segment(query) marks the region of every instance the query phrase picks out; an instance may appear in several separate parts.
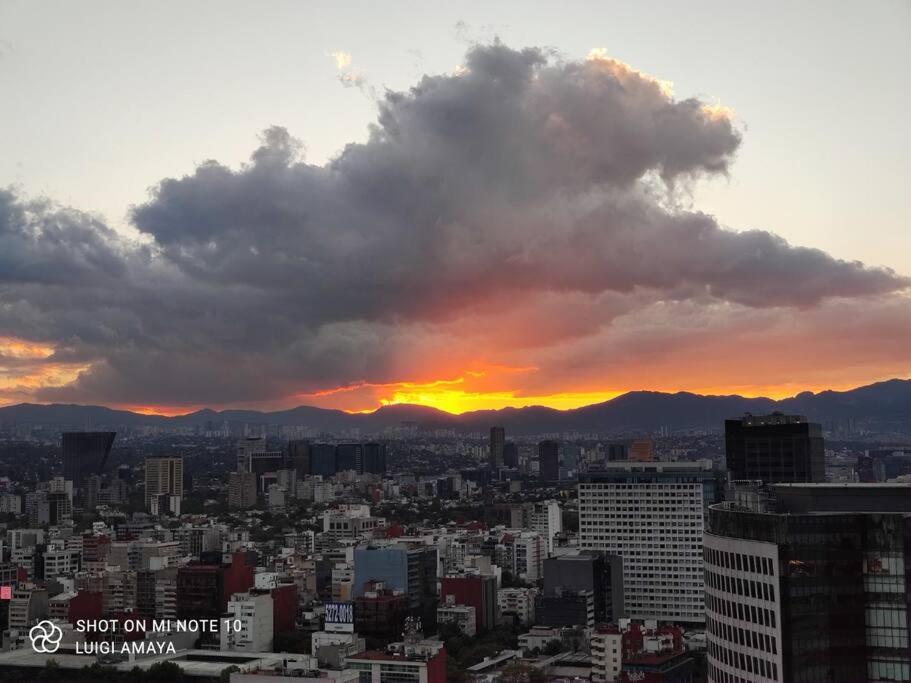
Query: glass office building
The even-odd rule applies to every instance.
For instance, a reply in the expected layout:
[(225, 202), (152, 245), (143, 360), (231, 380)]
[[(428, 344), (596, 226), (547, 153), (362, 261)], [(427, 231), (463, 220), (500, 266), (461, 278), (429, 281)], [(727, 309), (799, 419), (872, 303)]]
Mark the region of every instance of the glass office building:
[(708, 656), (708, 680), (713, 683), (836, 683), (854, 681), (911, 681), (911, 655), (908, 638), (908, 585), (911, 569), (906, 558), (911, 540), (911, 486), (903, 484), (781, 484), (769, 486), (770, 496), (752, 507), (728, 502), (711, 506), (704, 545)]

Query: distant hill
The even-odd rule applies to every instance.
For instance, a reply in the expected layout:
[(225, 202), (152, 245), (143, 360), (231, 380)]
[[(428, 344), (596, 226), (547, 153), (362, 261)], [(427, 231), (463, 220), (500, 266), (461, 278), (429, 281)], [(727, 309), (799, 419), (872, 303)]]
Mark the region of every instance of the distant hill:
[(536, 434), (552, 432), (644, 432), (666, 427), (672, 430), (721, 429), (724, 419), (748, 413), (761, 414), (776, 410), (806, 415), (813, 421), (825, 423), (854, 419), (859, 427), (877, 434), (911, 436), (911, 380), (894, 379), (842, 392), (824, 391), (817, 394), (806, 392), (778, 401), (767, 398), (749, 398), (738, 396), (705, 396), (684, 392), (674, 394), (646, 391), (630, 392), (605, 402), (565, 411), (538, 406), (479, 411), (455, 415), (424, 406), (408, 405), (386, 406), (368, 414), (353, 414), (308, 406), (273, 412), (246, 410), (215, 411), (207, 409), (176, 417), (140, 414), (97, 406), (20, 404), (0, 409), (0, 424), (25, 423), (73, 429), (112, 427), (164, 426), (187, 427), (222, 421), (258, 424), (300, 425), (331, 432), (359, 427), (364, 433), (377, 432), (409, 422), (424, 428), (450, 428), (462, 431), (484, 431), (492, 425), (503, 425), (510, 434)]

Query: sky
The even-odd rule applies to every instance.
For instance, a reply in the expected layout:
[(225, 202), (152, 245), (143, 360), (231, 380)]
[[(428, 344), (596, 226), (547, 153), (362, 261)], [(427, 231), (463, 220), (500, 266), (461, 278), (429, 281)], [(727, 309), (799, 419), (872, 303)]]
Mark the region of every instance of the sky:
[(902, 1), (870, 3), (578, 3), (60, 2), (0, 0), (0, 403), (78, 401), (175, 414), (202, 406), (275, 408), (303, 404), (367, 411), (385, 403), (416, 402), (453, 411), (534, 404), (565, 408), (592, 403), (635, 389), (784, 396), (804, 390), (843, 389), (891, 377), (910, 377), (911, 137), (906, 69), (911, 60), (911, 5)]

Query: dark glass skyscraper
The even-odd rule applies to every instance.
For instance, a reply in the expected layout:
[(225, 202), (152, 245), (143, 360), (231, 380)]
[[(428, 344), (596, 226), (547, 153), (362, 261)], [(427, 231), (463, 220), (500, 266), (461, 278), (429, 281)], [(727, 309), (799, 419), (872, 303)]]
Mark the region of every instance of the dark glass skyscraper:
[(709, 683), (740, 680), (748, 681), (824, 683), (856, 681), (911, 681), (908, 617), (911, 613), (907, 580), (911, 559), (911, 485), (903, 484), (809, 484), (772, 484), (768, 496), (746, 496), (710, 507), (704, 545)]
[(296, 440), (288, 442), (288, 466), (294, 468), (299, 479), (311, 473), (310, 455), (311, 445), (309, 441), (305, 440)]
[(316, 443), (310, 445), (310, 473), (314, 475), (331, 476), (337, 472), (336, 448), (335, 444)]
[(386, 474), (386, 444), (374, 442), (364, 444), (363, 457), (363, 473), (376, 474)]
[(62, 437), (62, 449), (63, 475), (66, 480), (73, 481), (76, 487), (88, 476), (102, 474), (114, 442), (116, 432), (63, 432)]
[(512, 442), (505, 442), (503, 449), (503, 466), (510, 468), (514, 468), (518, 467), (519, 458), (518, 455), (518, 447), (516, 443)]
[(541, 479), (545, 481), (559, 481), (559, 442), (551, 440), (545, 440), (538, 443), (539, 474)]
[(766, 483), (811, 482), (825, 482), (824, 442), (820, 425), (808, 422), (805, 416), (774, 414), (763, 416), (746, 415), (742, 418), (725, 420), (725, 433), (726, 464), (731, 480), (760, 480)]
[(612, 555), (596, 550), (585, 550), (574, 553), (546, 558), (543, 563), (543, 587), (545, 596), (555, 596), (562, 593), (592, 592), (594, 601), (594, 618), (596, 623), (615, 622), (625, 615), (623, 604), (623, 577), (622, 558), (617, 555)]
[(490, 428), (489, 457), (489, 465), (494, 469), (502, 466), (504, 461), (505, 429), (506, 428), (495, 426)]
[(336, 446), (336, 470), (339, 472), (351, 470), (359, 473), (363, 473), (363, 445), (359, 443), (343, 443)]

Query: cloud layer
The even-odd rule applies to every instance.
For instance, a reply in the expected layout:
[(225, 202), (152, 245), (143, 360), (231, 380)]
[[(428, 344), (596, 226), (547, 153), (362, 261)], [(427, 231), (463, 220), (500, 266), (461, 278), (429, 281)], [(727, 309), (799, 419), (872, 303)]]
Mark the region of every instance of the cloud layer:
[[(410, 382), (410, 389), (445, 379), (462, 391), (542, 397), (564, 391), (606, 392), (640, 386), (662, 388), (687, 384), (682, 367), (677, 379), (659, 379), (668, 357), (685, 367), (709, 352), (731, 372), (702, 386), (759, 384), (731, 361), (743, 352), (769, 354), (769, 343), (832, 346), (826, 328), (859, 359), (870, 351), (853, 347), (872, 327), (885, 337), (911, 320), (905, 290), (910, 280), (882, 268), (834, 259), (823, 251), (793, 246), (771, 232), (725, 230), (711, 216), (677, 207), (678, 188), (713, 174), (728, 174), (741, 135), (728, 112), (695, 99), (675, 99), (664, 84), (598, 52), (583, 61), (566, 61), (539, 49), (514, 50), (498, 43), (473, 47), (456, 74), (423, 77), (409, 92), (386, 92), (366, 144), (351, 144), (326, 166), (306, 164), (301, 145), (285, 128), (270, 127), (252, 157), (239, 169), (204, 162), (191, 176), (162, 180), (147, 202), (133, 209), (133, 223), (146, 237), (137, 244), (117, 235), (96, 219), (46, 202), (26, 202), (11, 191), (0, 192), (0, 336), (54, 349), (45, 358), (31, 359), (33, 375), (0, 374), (0, 396), (142, 405), (292, 402), (318, 392), (332, 398), (308, 397), (357, 409), (389, 397), (391, 388)], [(874, 356), (856, 365), (870, 372), (873, 366), (895, 375), (911, 354), (890, 344), (868, 346)], [(57, 368), (54, 380), (40, 381), (41, 368)], [(863, 311), (865, 328), (850, 323), (855, 310)], [(0, 369), (13, 366), (0, 343)], [(794, 368), (790, 361), (779, 363), (783, 375)], [(823, 357), (837, 364), (838, 348)]]

